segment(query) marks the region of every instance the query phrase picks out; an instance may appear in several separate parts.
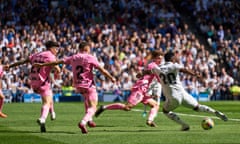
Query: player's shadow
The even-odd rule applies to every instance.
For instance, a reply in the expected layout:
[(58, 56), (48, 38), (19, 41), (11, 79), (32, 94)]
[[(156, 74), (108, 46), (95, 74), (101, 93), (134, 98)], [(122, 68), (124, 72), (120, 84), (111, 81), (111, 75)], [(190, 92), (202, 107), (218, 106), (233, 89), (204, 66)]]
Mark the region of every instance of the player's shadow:
[(95, 130), (91, 132), (124, 132), (122, 133), (129, 132), (127, 133), (132, 132), (133, 133), (140, 132), (144, 132), (142, 133), (149, 132), (156, 133), (161, 132), (166, 130), (158, 130), (160, 129), (156, 130), (151, 129), (141, 130), (118, 130), (114, 129), (116, 130), (103, 129), (101, 130)]
[[(104, 125), (99, 125), (96, 127), (101, 128), (101, 130), (97, 129), (94, 129), (95, 132), (158, 132), (163, 131), (165, 130), (153, 129), (155, 128), (149, 129), (151, 127), (140, 126), (138, 126), (136, 127), (140, 129), (137, 130), (133, 130), (129, 129), (123, 130), (124, 129), (118, 130), (120, 129), (114, 129), (114, 130), (110, 128), (116, 127), (118, 126), (112, 125), (106, 125), (108, 126)], [(147, 129), (144, 129), (145, 128)]]
[[(39, 131), (34, 131), (20, 130), (0, 130), (0, 133), (42, 133)], [(52, 133), (67, 134), (77, 134), (75, 132), (71, 132), (61, 131), (48, 131), (44, 133)]]

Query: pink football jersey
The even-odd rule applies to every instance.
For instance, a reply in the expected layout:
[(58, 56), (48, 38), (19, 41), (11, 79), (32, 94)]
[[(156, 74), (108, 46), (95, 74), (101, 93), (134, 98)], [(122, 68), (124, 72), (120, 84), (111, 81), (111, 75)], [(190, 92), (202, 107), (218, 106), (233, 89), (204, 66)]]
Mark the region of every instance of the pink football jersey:
[(3, 74), (3, 67), (4, 66), (0, 65), (0, 78), (2, 78)]
[[(37, 88), (41, 87), (45, 85), (50, 85), (50, 80), (49, 75), (51, 71), (52, 66), (43, 66), (45, 67), (36, 68), (38, 67), (33, 67), (32, 66), (31, 71), (29, 76), (31, 81), (31, 85), (33, 88)], [(49, 51), (45, 51), (43, 52), (37, 53), (30, 56), (29, 57), (31, 64), (36, 63), (44, 63), (49, 62), (56, 61), (56, 57)]]
[(79, 88), (77, 87), (87, 88), (92, 87), (90, 86), (94, 84), (93, 78), (94, 80), (94, 76), (92, 71), (93, 69), (94, 68), (99, 67), (99, 63), (95, 57), (89, 54), (83, 53), (79, 53), (72, 56), (64, 58), (63, 60), (65, 64), (69, 64), (72, 66), (73, 76), (73, 81), (74, 87)]
[[(155, 77), (157, 76), (154, 74), (150, 74), (152, 75), (145, 75), (141, 78), (137, 80), (133, 87), (134, 88), (139, 87), (143, 87), (141, 88), (146, 87), (143, 89), (147, 90), (147, 89), (154, 78)], [(147, 65), (147, 69), (150, 70), (157, 66), (157, 64), (153, 62), (152, 62)]]

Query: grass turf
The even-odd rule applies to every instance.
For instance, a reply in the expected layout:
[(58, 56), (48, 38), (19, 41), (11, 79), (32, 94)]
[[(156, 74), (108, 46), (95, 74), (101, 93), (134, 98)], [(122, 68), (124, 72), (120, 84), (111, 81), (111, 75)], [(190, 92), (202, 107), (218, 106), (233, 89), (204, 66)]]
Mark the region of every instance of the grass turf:
[[(143, 104), (140, 104), (131, 111), (128, 112), (116, 110), (112, 111), (106, 111), (97, 118), (93, 118), (97, 124), (97, 128), (89, 128), (89, 133), (86, 135), (82, 135), (77, 125), (84, 113), (84, 108), (83, 103), (55, 103), (55, 110), (57, 114), (57, 121), (50, 121), (49, 117), (46, 124), (47, 133), (40, 133), (39, 127), (35, 121), (39, 117), (41, 104), (37, 103), (25, 104), (27, 103), (17, 103), (5, 104), (3, 111), (8, 114), (8, 118), (4, 119), (0, 119), (0, 144), (162, 144), (188, 144), (216, 144), (220, 143), (231, 144), (235, 144), (240, 143), (240, 125), (240, 101), (220, 101), (216, 102), (207, 102), (203, 103), (225, 113), (229, 117), (229, 121), (227, 122), (222, 121), (214, 116), (206, 113), (199, 113), (183, 107), (180, 107), (174, 111), (180, 115), (180, 117), (189, 124), (191, 128), (190, 131), (184, 132), (180, 131), (180, 126), (167, 118), (160, 111), (155, 121), (158, 126), (157, 128), (148, 127), (145, 123), (146, 121), (146, 117), (142, 117)], [(203, 130), (200, 124), (203, 117), (212, 117), (215, 123), (215, 127), (210, 130)], [(99, 103), (103, 105), (107, 103)]]

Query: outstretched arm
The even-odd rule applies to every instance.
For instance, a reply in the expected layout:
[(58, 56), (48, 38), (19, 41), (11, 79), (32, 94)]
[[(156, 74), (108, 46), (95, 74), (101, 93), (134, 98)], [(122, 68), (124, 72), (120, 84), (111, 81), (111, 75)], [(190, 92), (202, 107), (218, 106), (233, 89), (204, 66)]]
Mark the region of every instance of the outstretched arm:
[(103, 75), (107, 77), (114, 83), (116, 80), (107, 70), (100, 66), (96, 68), (99, 70), (102, 74), (105, 74)]
[(189, 69), (183, 68), (179, 70), (181, 71), (179, 72), (182, 72), (188, 74), (192, 76), (196, 76), (199, 81), (203, 83), (205, 83), (205, 82), (201, 75), (198, 74)]
[(184, 68), (182, 68), (178, 71), (191, 75), (192, 76), (197, 76), (195, 77), (201, 76), (197, 74), (192, 71), (192, 70)]
[(52, 66), (60, 64), (63, 64), (65, 62), (62, 60), (57, 60), (59, 61), (55, 61), (46, 63), (34, 63), (33, 66), (38, 67), (48, 66)]
[(7, 66), (6, 65), (6, 69), (18, 66), (19, 65), (20, 65), (30, 62), (30, 61), (27, 57), (27, 59), (19, 61), (15, 63), (11, 64)]
[(153, 74), (152, 70), (142, 70), (142, 72), (137, 73), (136, 77), (139, 78), (143, 77), (145, 75)]

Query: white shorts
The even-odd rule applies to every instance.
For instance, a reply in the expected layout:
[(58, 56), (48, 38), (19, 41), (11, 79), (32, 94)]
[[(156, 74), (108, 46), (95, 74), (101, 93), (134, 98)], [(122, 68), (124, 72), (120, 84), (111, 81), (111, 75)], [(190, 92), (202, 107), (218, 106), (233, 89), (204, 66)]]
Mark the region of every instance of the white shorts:
[(162, 87), (160, 83), (153, 81), (149, 86), (147, 93), (148, 95), (152, 96), (156, 96), (160, 97), (162, 92)]
[(157, 104), (160, 104), (160, 100), (162, 92), (162, 88), (161, 84), (156, 81), (153, 81), (149, 86), (147, 93), (147, 95), (152, 96), (154, 100), (155, 100), (159, 103)]
[(172, 111), (181, 105), (186, 106), (184, 107), (192, 108), (192, 109), (196, 107), (198, 104), (197, 100), (195, 99), (188, 93), (184, 90), (181, 91), (177, 90), (172, 90), (172, 94), (166, 95), (166, 101), (163, 106), (166, 111)]

